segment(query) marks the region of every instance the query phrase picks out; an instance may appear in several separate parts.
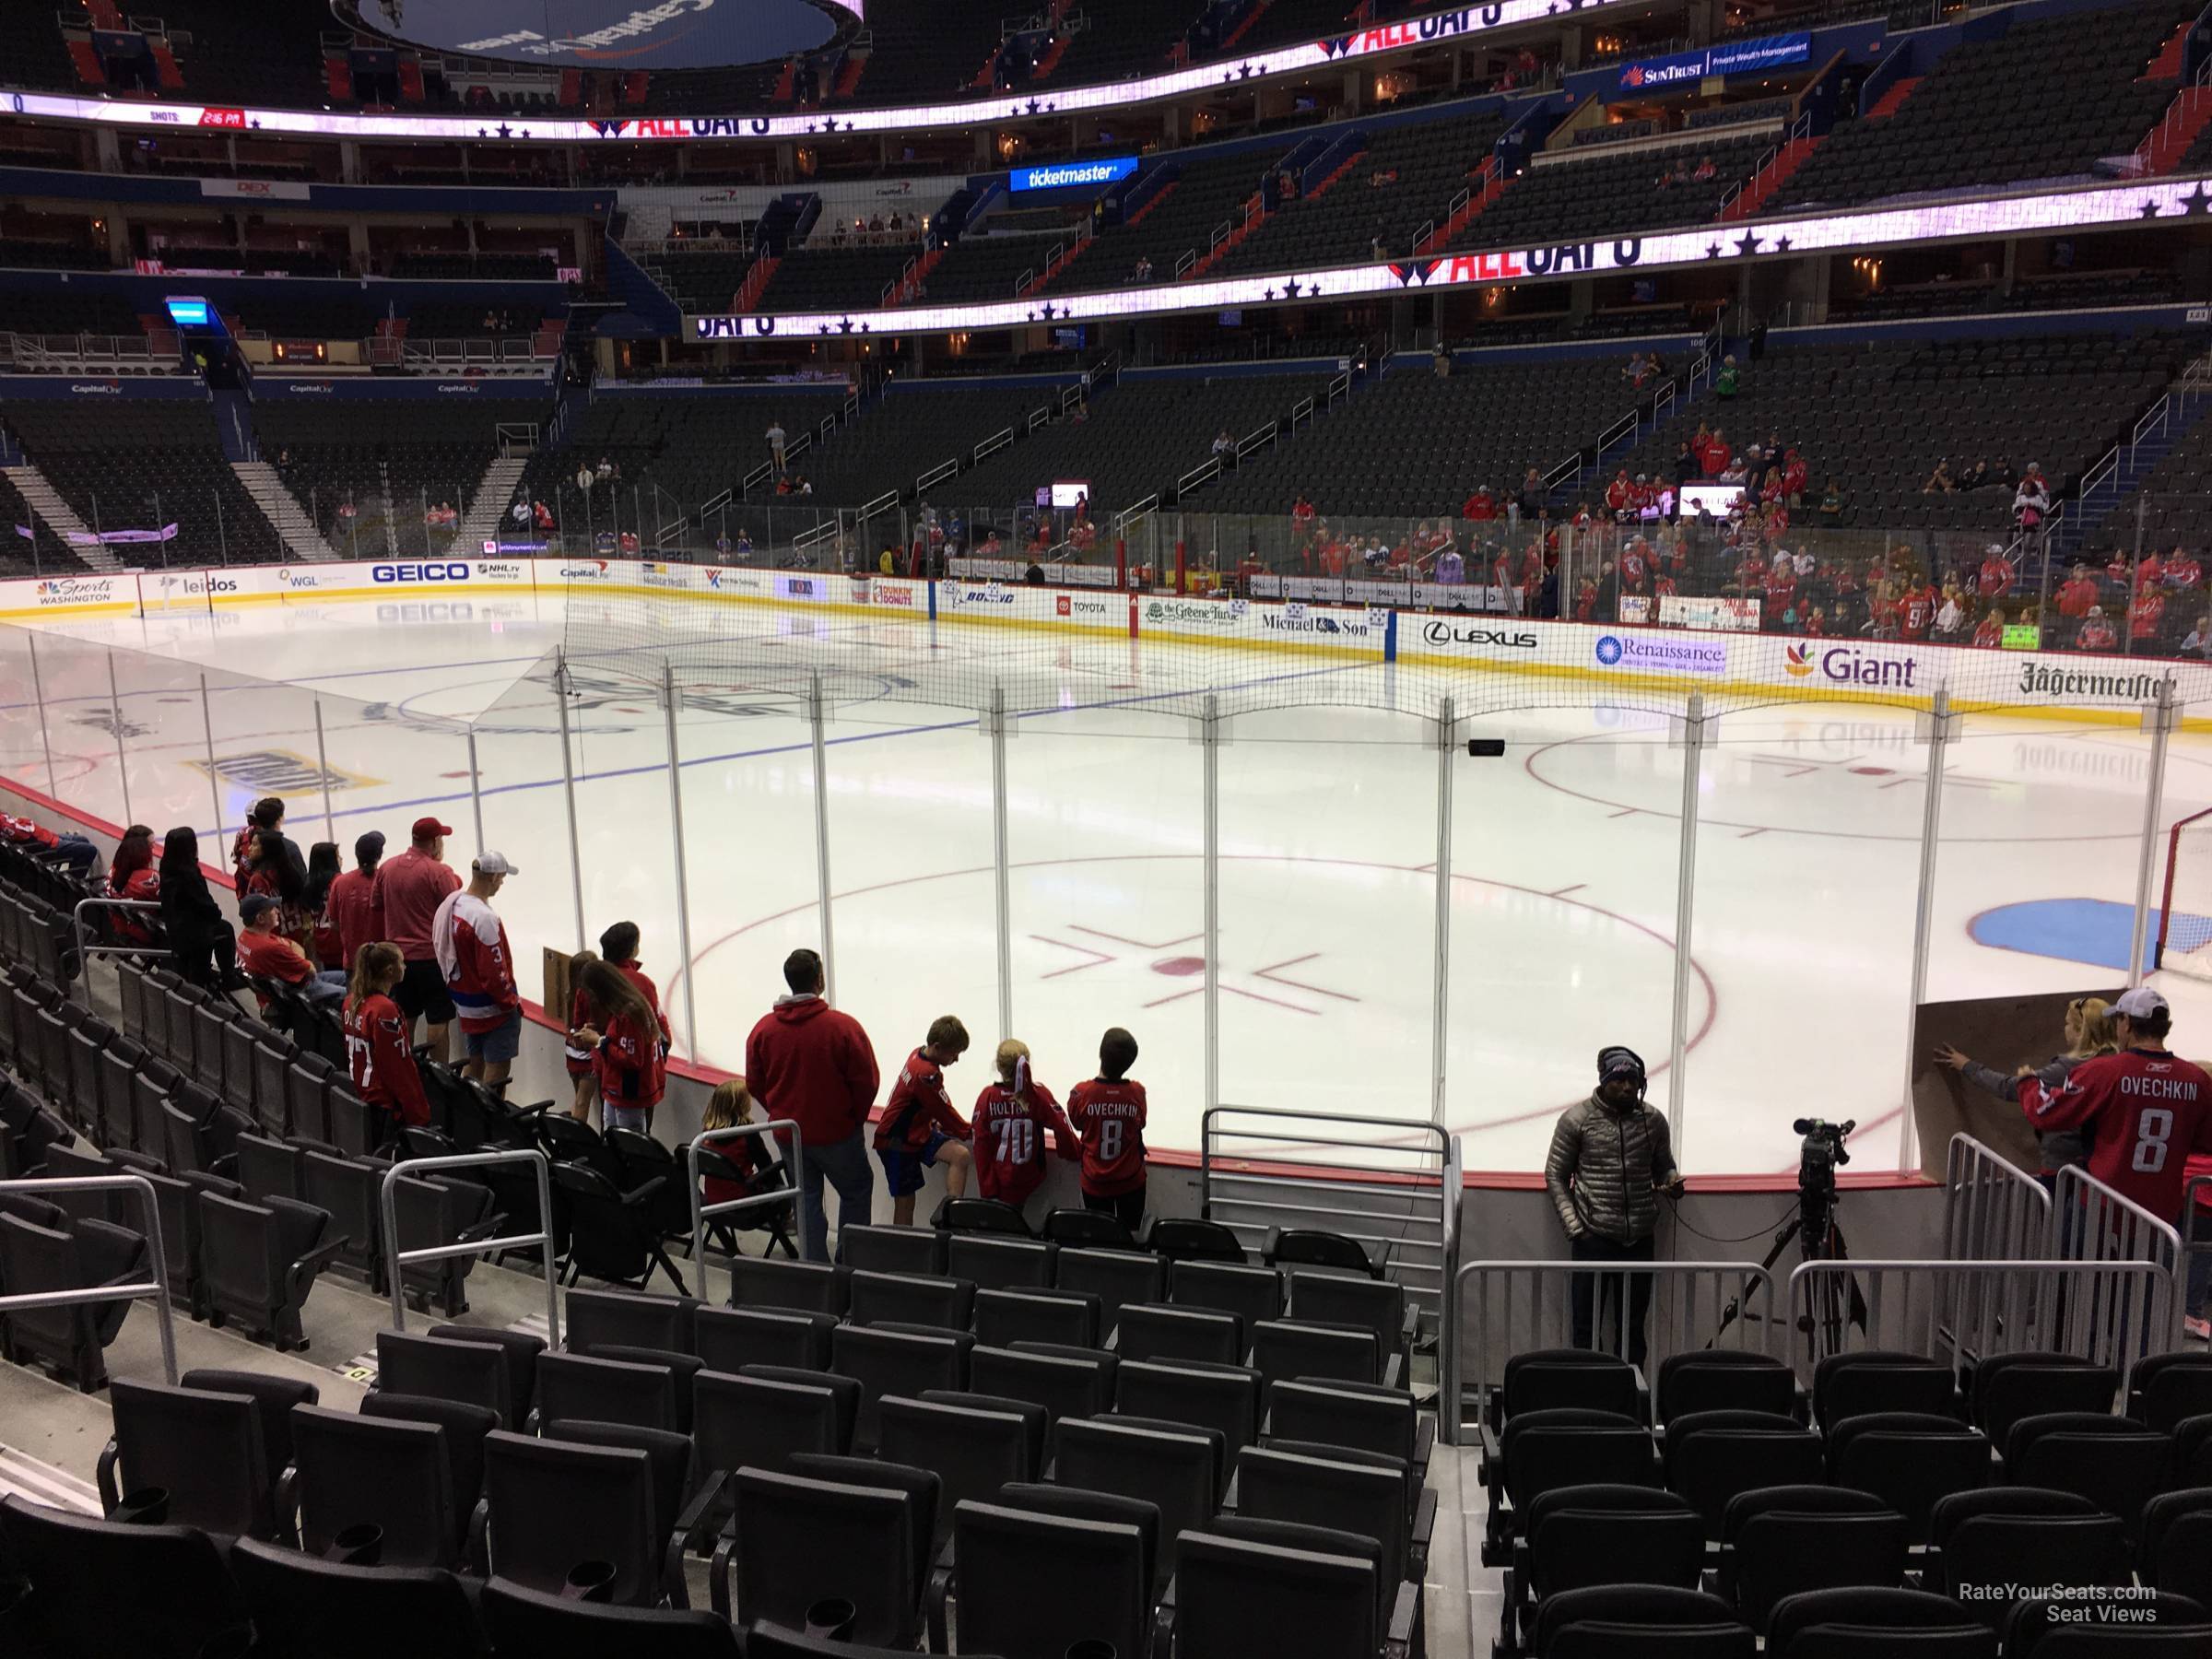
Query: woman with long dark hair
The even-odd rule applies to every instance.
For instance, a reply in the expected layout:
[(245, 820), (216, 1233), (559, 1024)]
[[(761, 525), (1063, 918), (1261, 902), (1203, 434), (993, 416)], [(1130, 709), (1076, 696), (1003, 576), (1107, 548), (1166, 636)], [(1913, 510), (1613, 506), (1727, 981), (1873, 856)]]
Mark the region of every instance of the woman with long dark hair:
[(311, 924), (312, 951), (324, 968), (340, 969), (350, 972), (353, 965), (345, 961), (337, 930), (330, 914), (329, 895), (333, 883), (343, 871), (337, 843), (326, 841), (311, 845), (300, 907)]
[(298, 846), (278, 830), (264, 828), (256, 834), (247, 881), (240, 895), (241, 903), (251, 894), (265, 894), (278, 902), (279, 913), (276, 930), (309, 950), (312, 937), (312, 913), (305, 905), (309, 877)]
[[(159, 878), (154, 867), (153, 831), (144, 824), (128, 826), (111, 862), (108, 876), (108, 895), (111, 899), (150, 903), (159, 898)], [(143, 912), (112, 911), (113, 936), (121, 943), (151, 946), (156, 935), (149, 920)]]
[(242, 988), (246, 982), (236, 968), (236, 934), (211, 894), (200, 865), (197, 835), (191, 828), (180, 826), (167, 832), (158, 869), (159, 895), (162, 923), (176, 971), (186, 979), (207, 988), (226, 991)]
[(577, 982), (590, 1013), (591, 1022), (578, 1029), (572, 1039), (586, 1050), (595, 1051), (594, 1065), (603, 1103), (603, 1128), (648, 1132), (652, 1112), (665, 1090), (659, 1021), (655, 1010), (629, 978), (603, 959), (592, 959), (575, 968)]

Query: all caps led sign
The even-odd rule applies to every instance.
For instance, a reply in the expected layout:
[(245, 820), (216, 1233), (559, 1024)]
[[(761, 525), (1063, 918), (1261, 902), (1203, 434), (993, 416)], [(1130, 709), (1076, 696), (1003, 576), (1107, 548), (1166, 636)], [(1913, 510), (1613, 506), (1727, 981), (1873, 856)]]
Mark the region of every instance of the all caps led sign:
[(831, 312), (694, 316), (688, 332), (699, 340), (973, 331), (1359, 297), (1460, 286), (1487, 286), (1632, 270), (1676, 268), (1963, 239), (1999, 239), (2060, 230), (2198, 221), (2212, 216), (2212, 179), (2199, 178), (1979, 199), (1781, 220), (1749, 220), (1641, 236), (1441, 255), (1288, 275), (1266, 275), (963, 305)]

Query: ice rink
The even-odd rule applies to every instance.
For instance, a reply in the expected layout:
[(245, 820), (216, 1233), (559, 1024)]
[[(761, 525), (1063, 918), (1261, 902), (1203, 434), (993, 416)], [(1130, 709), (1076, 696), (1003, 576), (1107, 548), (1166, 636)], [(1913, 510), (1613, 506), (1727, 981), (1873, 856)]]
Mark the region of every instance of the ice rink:
[[(937, 1013), (959, 1013), (978, 1045), (950, 1078), (962, 1105), (984, 1084), (998, 1024), (991, 755), (971, 700), (934, 687), (978, 685), (974, 630), (748, 612), (776, 666), (690, 689), (677, 724), (692, 958), (681, 963), (665, 716), (629, 663), (579, 654), (571, 712), (584, 938), (621, 917), (638, 921), (684, 1055), (739, 1069), (746, 1031), (778, 992), (783, 954), (820, 941), (810, 728), (790, 689), (819, 668), (832, 684), (827, 793), (836, 997), (868, 1028), (888, 1073)], [(110, 820), (145, 823), (194, 825), (216, 865), (253, 797), (284, 793), (301, 844), (382, 829), (396, 851), (419, 813), (454, 825), (448, 858), (463, 869), (476, 847), (467, 731), (475, 730), (484, 840), (523, 866), (499, 900), (535, 998), (541, 949), (579, 944), (557, 709), (546, 668), (565, 630), (559, 596), (471, 604), (289, 606), (42, 627), (37, 641), (45, 739), (23, 629), (6, 629), (0, 765), (20, 781), (64, 802)], [(1794, 1115), (1859, 1118), (1860, 1168), (1896, 1167), (1926, 759), (1907, 710), (1796, 701), (1721, 716), (1703, 761), (1683, 1118), (1692, 1171), (1767, 1172), (1795, 1167)], [(1505, 740), (1502, 759), (1455, 758), (1447, 1117), (1472, 1170), (1536, 1171), (1557, 1111), (1587, 1091), (1598, 1046), (1626, 1041), (1653, 1065), (1653, 1100), (1667, 1102), (1681, 763), (1662, 715), (1611, 707), (1583, 688), (1580, 705), (1484, 714), (1469, 729)], [(1352, 702), (1399, 695), (1377, 666), (1344, 667), (1313, 693), (1340, 702), (1237, 713), (1221, 753), (1221, 1099), (1235, 1103), (1424, 1118), (1430, 1110), (1438, 762), (1430, 722)], [(1282, 678), (1282, 659), (1106, 639), (1092, 646), (1024, 645), (1025, 673), (1057, 676), (1056, 705), (1020, 718), (1008, 747), (1013, 1028), (1056, 1091), (1090, 1074), (1101, 1029), (1124, 1023), (1139, 1040), (1157, 1147), (1195, 1147), (1202, 1097), (1203, 749), (1148, 688), (1217, 674)], [(2117, 983), (2136, 877), (2149, 741), (2124, 725), (1974, 716), (1950, 751), (1933, 911), (1932, 1000)], [(2159, 824), (2212, 805), (2212, 739), (2174, 739)], [(2181, 982), (2177, 1048), (2212, 1051), (2212, 997)], [(687, 972), (700, 1030), (685, 1026)], [(1532, 700), (1570, 694), (1531, 680)]]

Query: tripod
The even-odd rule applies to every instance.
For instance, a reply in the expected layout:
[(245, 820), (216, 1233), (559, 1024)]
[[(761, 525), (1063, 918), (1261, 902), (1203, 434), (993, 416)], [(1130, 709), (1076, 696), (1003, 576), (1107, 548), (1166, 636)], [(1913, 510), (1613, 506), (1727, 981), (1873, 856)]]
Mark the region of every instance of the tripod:
[[(1770, 1273), (1794, 1241), (1801, 1243), (1803, 1261), (1850, 1260), (1848, 1246), (1835, 1215), (1836, 1196), (1833, 1185), (1809, 1185), (1801, 1181), (1799, 1209), (1777, 1231), (1759, 1266)], [(1796, 1319), (1796, 1329), (1806, 1336), (1806, 1359), (1816, 1362), (1823, 1354), (1841, 1351), (1846, 1324), (1865, 1330), (1868, 1312), (1855, 1278), (1847, 1277), (1841, 1285), (1833, 1278), (1821, 1278), (1818, 1307)], [(1722, 1334), (1741, 1315), (1741, 1294), (1728, 1301), (1707, 1347), (1716, 1347)], [(1825, 1340), (1824, 1347), (1810, 1340), (1817, 1331)]]

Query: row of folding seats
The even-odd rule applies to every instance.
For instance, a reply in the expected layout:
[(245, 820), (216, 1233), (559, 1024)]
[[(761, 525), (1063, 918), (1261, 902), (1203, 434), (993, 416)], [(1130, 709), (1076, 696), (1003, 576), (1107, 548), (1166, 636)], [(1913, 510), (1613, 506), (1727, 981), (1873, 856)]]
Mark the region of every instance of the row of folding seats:
[[(1544, 1594), (1580, 1584), (1573, 1563), (1632, 1533), (1651, 1583), (1723, 1589), (1747, 1623), (1760, 1630), (1785, 1595), (1830, 1585), (1900, 1586), (1912, 1567), (1924, 1585), (1956, 1596), (1987, 1582), (2151, 1585), (2194, 1594), (2212, 1592), (2212, 1557), (2191, 1553), (2196, 1522), (2176, 1533), (2172, 1523), (2212, 1506), (2212, 1415), (2175, 1418), (2212, 1390), (2212, 1361), (2196, 1355), (2162, 1355), (2137, 1364), (2128, 1402), (2158, 1421), (2112, 1415), (2118, 1374), (2057, 1355), (2006, 1355), (1983, 1361), (1962, 1395), (1948, 1367), (1887, 1351), (1832, 1356), (1818, 1366), (1808, 1403), (1787, 1368), (1763, 1355), (1712, 1350), (1673, 1357), (1661, 1367), (1654, 1401), (1629, 1365), (1571, 1348), (1514, 1356), (1485, 1420), (1483, 1480), (1491, 1497), (1484, 1559), (1510, 1565), (1500, 1640), (1509, 1651), (1535, 1625)], [(2055, 1576), (1987, 1575), (2026, 1548)], [(2005, 1613), (2003, 1599), (1971, 1610), (1993, 1622)]]
[[(1289, 1271), (1203, 1259), (1169, 1260), (1135, 1249), (1067, 1248), (1053, 1242), (955, 1230), (862, 1227), (841, 1231), (839, 1252), (849, 1273), (794, 1274), (746, 1267), (753, 1297), (789, 1297), (861, 1324), (904, 1323), (971, 1329), (986, 1343), (1020, 1336), (1084, 1346), (1107, 1345), (1135, 1356), (1241, 1364), (1253, 1348), (1294, 1345), (1320, 1370), (1352, 1380), (1396, 1384), (1409, 1367), (1418, 1317), (1397, 1283), (1321, 1271)], [(1277, 1328), (1286, 1322), (1320, 1330), (1287, 1334)]]
[[(724, 1511), (712, 1580), (719, 1611), (735, 1604), (740, 1622), (816, 1623), (824, 1606), (844, 1604), (834, 1622), (860, 1638), (912, 1645), (927, 1622), (942, 1645), (947, 1602), (957, 1605), (962, 1652), (1000, 1645), (1014, 1653), (1063, 1653), (1075, 1639), (1140, 1638), (1173, 1606), (1180, 1652), (1370, 1654), (1413, 1641), (1431, 1506), (1415, 1501), (1403, 1462), (1355, 1447), (1297, 1440), (1347, 1421), (1331, 1384), (1277, 1386), (1265, 1441), (1230, 1453), (1220, 1430), (1131, 1415), (1053, 1416), (1037, 1403), (947, 1389), (878, 1397), (875, 1443), (862, 1444), (861, 1378), (758, 1364), (726, 1374), (618, 1344), (577, 1342), (578, 1334), (643, 1335), (680, 1305), (666, 1299), (578, 1293), (570, 1352), (547, 1352), (529, 1335), (459, 1326), (380, 1336), (378, 1385), (358, 1417), (319, 1410), (300, 1384), (194, 1375), (180, 1389), (118, 1383), (115, 1440), (101, 1459), (109, 1512), (405, 1568), (487, 1571), (553, 1593), (582, 1587), (626, 1605), (685, 1604), (681, 1549), (704, 1543)], [(1220, 1597), (1271, 1581), (1281, 1604), (1245, 1610), (1258, 1626), (1243, 1637)], [(702, 1337), (726, 1342), (718, 1322), (779, 1317), (694, 1306), (685, 1311)]]

